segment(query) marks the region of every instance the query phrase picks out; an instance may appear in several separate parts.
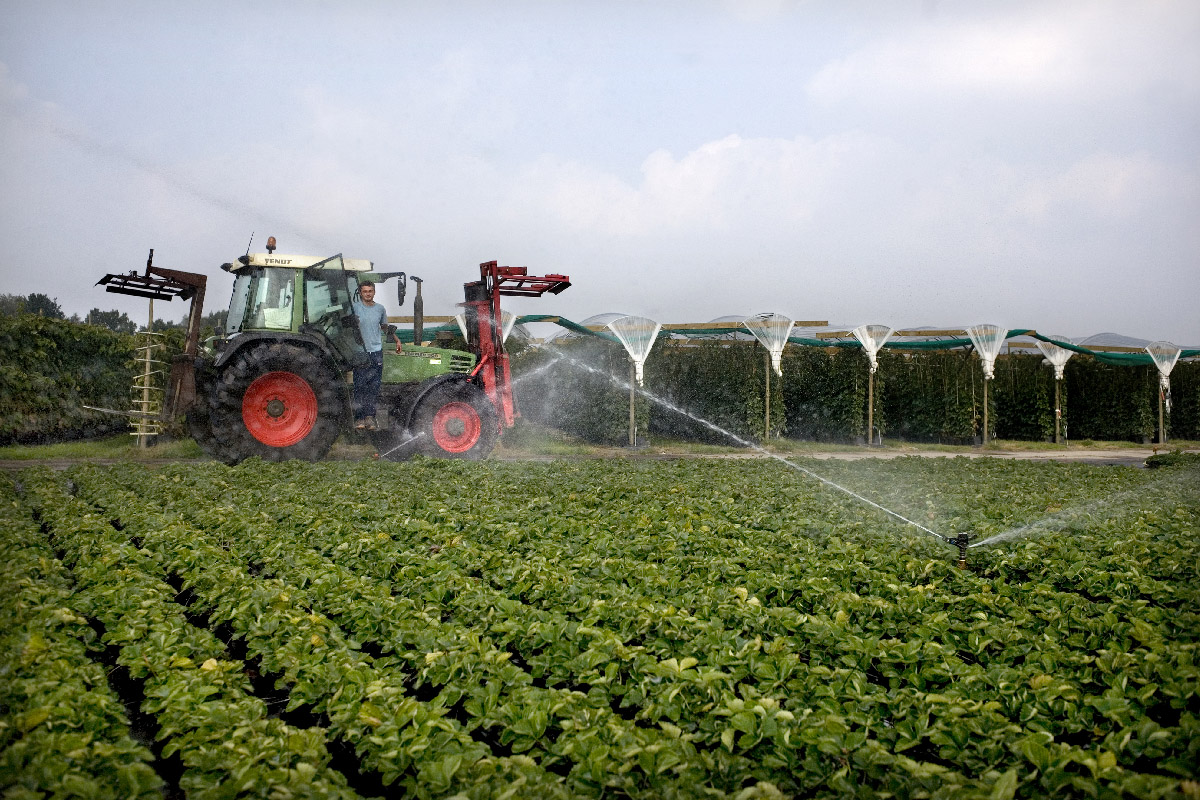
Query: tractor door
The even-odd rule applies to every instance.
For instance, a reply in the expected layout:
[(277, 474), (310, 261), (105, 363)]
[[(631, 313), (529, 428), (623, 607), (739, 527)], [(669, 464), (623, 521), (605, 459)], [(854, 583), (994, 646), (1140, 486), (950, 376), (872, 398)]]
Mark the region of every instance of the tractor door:
[(318, 333), (326, 338), (341, 357), (351, 364), (356, 364), (364, 358), (365, 351), (352, 305), (353, 293), (357, 285), (353, 273), (343, 270), (339, 255), (306, 269), (304, 275), (305, 306), (304, 311), (305, 329)]

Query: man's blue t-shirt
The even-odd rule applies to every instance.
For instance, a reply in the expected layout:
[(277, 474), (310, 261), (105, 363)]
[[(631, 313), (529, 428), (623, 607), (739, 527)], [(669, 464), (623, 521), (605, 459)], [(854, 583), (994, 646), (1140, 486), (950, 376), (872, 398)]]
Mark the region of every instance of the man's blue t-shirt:
[(387, 312), (383, 305), (377, 302), (369, 307), (356, 298), (353, 302), (353, 309), (356, 314), (365, 349), (369, 353), (382, 351), (382, 326), (387, 325)]

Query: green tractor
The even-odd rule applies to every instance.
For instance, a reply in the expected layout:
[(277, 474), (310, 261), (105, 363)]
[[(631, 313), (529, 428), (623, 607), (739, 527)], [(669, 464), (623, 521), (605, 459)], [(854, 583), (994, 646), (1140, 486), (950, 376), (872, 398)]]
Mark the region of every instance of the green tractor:
[[(201, 345), (198, 337), (206, 276), (155, 267), (151, 249), (145, 273), (109, 274), (99, 281), (110, 292), (159, 299), (191, 299), (184, 353), (173, 364), (161, 418), (168, 420), (186, 414), (188, 431), (209, 455), (231, 465), (254, 456), (270, 461), (323, 458), (341, 433), (352, 431), (351, 371), (367, 357), (352, 304), (361, 283), (395, 281), (398, 306), (404, 303), (407, 281), (404, 272), (375, 272), (372, 262), (335, 255), (327, 258), (275, 254), (273, 236), (265, 253), (249, 253), (221, 266), (235, 278), (224, 330)], [(380, 457), (399, 461), (418, 453), (436, 457), (484, 459), (516, 417), (508, 361), (501, 328), (500, 297), (558, 294), (571, 284), (564, 275), (527, 276), (525, 268), (503, 267), (492, 261), (480, 265), (480, 280), (465, 284), (464, 323), (468, 351), (422, 346), (418, 341), (395, 352), (385, 345), (377, 429), (368, 433)], [(419, 339), (422, 323), (419, 306), (413, 327)]]

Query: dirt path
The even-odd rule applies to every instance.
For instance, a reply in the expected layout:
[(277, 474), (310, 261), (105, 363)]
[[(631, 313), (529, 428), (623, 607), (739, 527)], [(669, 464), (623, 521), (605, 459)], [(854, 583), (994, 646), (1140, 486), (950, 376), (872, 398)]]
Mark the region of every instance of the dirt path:
[[(938, 458), (990, 458), (1029, 461), (1059, 461), (1121, 466), (1143, 467), (1146, 460), (1157, 453), (1170, 451), (1147, 447), (1143, 448), (1083, 448), (1051, 451), (1012, 451), (963, 449), (958, 451), (907, 449), (863, 449), (859, 451), (819, 451), (779, 454), (782, 458), (839, 460), (888, 459), (907, 457)], [(502, 461), (542, 461), (617, 458), (640, 460), (703, 459), (759, 459), (770, 457), (759, 452), (736, 452), (700, 454), (650, 448), (635, 450), (620, 448), (599, 449), (590, 454), (559, 456), (517, 452), (496, 452), (491, 459)], [(40, 460), (0, 460), (0, 470), (15, 471), (38, 465), (60, 470), (83, 462), (103, 465), (121, 463), (122, 459), (102, 458), (53, 458)], [(164, 459), (138, 458), (138, 463), (157, 465), (176, 463), (204, 463), (204, 459)], [(326, 460), (360, 460), (370, 458), (371, 454), (364, 447), (361, 452), (341, 452)], [(1200, 452), (1189, 447), (1188, 452)]]
[(1119, 448), (1102, 450), (1036, 451), (975, 451), (953, 452), (934, 451), (861, 453), (847, 452), (816, 454), (815, 458), (842, 460), (858, 460), (866, 458), (883, 458), (887, 459), (908, 456), (931, 457), (946, 457), (991, 458), (1030, 461), (1049, 461), (1090, 463), (1110, 465), (1144, 466), (1145, 460), (1159, 452), (1150, 448), (1142, 449), (1128, 449)]
[[(778, 453), (782, 458), (858, 461), (866, 459), (892, 459), (906, 457), (939, 458), (991, 458), (1030, 461), (1055, 461), (1143, 467), (1146, 460), (1157, 453), (1170, 451), (1150, 447), (1142, 448), (1083, 448), (1051, 451), (1040, 450), (1022, 451), (980, 450), (964, 448), (956, 451), (911, 449), (864, 449), (848, 451), (821, 451)], [(622, 458), (638, 460), (705, 459), (759, 459), (772, 457), (760, 452), (692, 453), (649, 447), (644, 449), (632, 450), (621, 448), (598, 449), (594, 454), (557, 457), (544, 455), (513, 453), (503, 453), (492, 456), (497, 460), (512, 461), (530, 460), (549, 461), (559, 458), (566, 460), (585, 460), (589, 458)]]

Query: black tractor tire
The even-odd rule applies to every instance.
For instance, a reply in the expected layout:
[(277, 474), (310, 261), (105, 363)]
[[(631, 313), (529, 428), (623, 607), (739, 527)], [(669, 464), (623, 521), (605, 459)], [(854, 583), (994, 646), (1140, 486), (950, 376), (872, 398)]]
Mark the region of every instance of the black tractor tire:
[(215, 459), (221, 460), (222, 453), (217, 445), (213, 432), (210, 417), (209, 397), (208, 386), (202, 390), (198, 386), (196, 401), (188, 411), (186, 417), (187, 432), (207, 455)]
[(472, 460), (482, 460), (492, 452), (499, 437), (499, 424), (496, 410), (484, 392), (475, 385), (466, 381), (442, 384), (423, 397), (415, 410), (411, 432), (416, 438), (416, 452), (433, 457)]
[(234, 464), (255, 456), (268, 461), (295, 459), (317, 461), (326, 454), (343, 429), (346, 421), (346, 394), (340, 374), (314, 351), (285, 342), (263, 341), (246, 347), (222, 366), (210, 391), (208, 415), (214, 456), (225, 463)]

